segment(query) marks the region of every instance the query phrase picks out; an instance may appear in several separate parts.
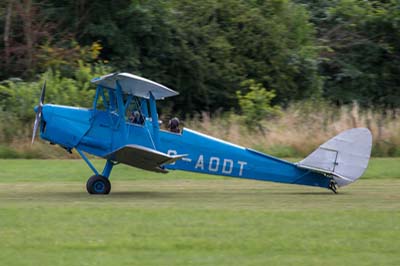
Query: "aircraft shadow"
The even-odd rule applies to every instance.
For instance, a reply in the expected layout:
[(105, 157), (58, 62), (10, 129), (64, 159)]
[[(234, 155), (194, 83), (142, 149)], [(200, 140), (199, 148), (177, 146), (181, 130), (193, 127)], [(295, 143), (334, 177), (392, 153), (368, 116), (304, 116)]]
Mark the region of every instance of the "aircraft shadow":
[(260, 191), (247, 191), (243, 192), (235, 191), (178, 191), (174, 192), (168, 191), (113, 191), (108, 195), (90, 195), (85, 191), (57, 191), (24, 192), (21, 192), (15, 194), (10, 198), (18, 200), (24, 200), (28, 199), (32, 200), (39, 199), (43, 199), (53, 201), (60, 201), (69, 202), (78, 200), (101, 199), (107, 200), (108, 199), (112, 200), (125, 199), (151, 200), (156, 199), (175, 200), (173, 199), (184, 200), (205, 199), (209, 201), (233, 198), (241, 198), (241, 199), (258, 197), (262, 198), (263, 196), (268, 197), (274, 196), (278, 197), (283, 196), (302, 196), (306, 197), (313, 196), (337, 196), (349, 195), (349, 192), (339, 192), (338, 194), (328, 191), (275, 191), (277, 190), (270, 191), (266, 190)]
[(168, 192), (146, 191), (118, 191), (112, 192), (108, 195), (91, 195), (84, 191), (45, 191), (47, 192), (23, 193), (27, 196), (32, 196), (40, 198), (52, 198), (56, 199), (59, 198), (75, 200), (79, 199), (98, 198), (134, 198), (143, 199), (150, 198), (148, 199), (155, 198), (167, 198), (180, 197), (179, 193), (173, 192)]

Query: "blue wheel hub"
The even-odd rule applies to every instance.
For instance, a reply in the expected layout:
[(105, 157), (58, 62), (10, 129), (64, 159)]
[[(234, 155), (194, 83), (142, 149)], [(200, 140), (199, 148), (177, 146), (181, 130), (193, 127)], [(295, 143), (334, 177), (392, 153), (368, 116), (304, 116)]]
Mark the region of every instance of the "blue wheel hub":
[(104, 182), (103, 182), (99, 180), (95, 182), (94, 181), (93, 188), (96, 193), (103, 193), (105, 189), (105, 186)]

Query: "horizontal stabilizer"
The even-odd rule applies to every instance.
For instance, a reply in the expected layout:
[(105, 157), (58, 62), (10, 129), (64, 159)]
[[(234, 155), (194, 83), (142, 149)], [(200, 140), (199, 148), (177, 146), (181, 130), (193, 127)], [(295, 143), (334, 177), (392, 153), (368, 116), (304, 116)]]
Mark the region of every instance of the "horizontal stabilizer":
[(297, 163), (298, 167), (307, 169), (318, 172), (326, 173), (332, 175), (339, 187), (340, 186), (345, 186), (355, 181), (363, 174), (367, 167), (370, 156), (372, 144), (372, 133), (366, 128), (355, 128), (345, 131), (324, 143), (307, 157), (301, 161)]
[(121, 163), (125, 164), (146, 170), (157, 172), (165, 173), (169, 171), (159, 167), (165, 164), (169, 164), (174, 162), (188, 155), (170, 155), (145, 147), (137, 145), (127, 145), (123, 147), (116, 150), (105, 156), (105, 158)]

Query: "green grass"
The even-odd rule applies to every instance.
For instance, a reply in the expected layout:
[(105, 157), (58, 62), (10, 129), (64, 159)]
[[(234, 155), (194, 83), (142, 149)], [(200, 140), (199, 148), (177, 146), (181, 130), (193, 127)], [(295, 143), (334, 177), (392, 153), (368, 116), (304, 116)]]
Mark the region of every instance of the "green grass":
[[(330, 191), (316, 188), (184, 173), (176, 171), (166, 175), (149, 173), (118, 165), (113, 173), (112, 194), (105, 196), (88, 195), (85, 190), (86, 179), (91, 173), (83, 162), (72, 160), (0, 160), (0, 265), (331, 265), (400, 265), (400, 158), (390, 159), (373, 159), (365, 176), (355, 183), (340, 190), (340, 194), (334, 195)], [(99, 167), (102, 161), (95, 161)]]

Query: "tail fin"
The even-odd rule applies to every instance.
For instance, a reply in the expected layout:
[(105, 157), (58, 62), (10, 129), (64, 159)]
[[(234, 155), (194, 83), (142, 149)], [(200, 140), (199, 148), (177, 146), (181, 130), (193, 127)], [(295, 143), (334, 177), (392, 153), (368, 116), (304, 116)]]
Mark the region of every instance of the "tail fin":
[(366, 128), (352, 128), (354, 129), (347, 130), (339, 134), (326, 142), (304, 159), (296, 164), (298, 167), (307, 169), (332, 175), (338, 186), (344, 186), (356, 181), (364, 172), (366, 170), (370, 156), (372, 144), (372, 133)]

